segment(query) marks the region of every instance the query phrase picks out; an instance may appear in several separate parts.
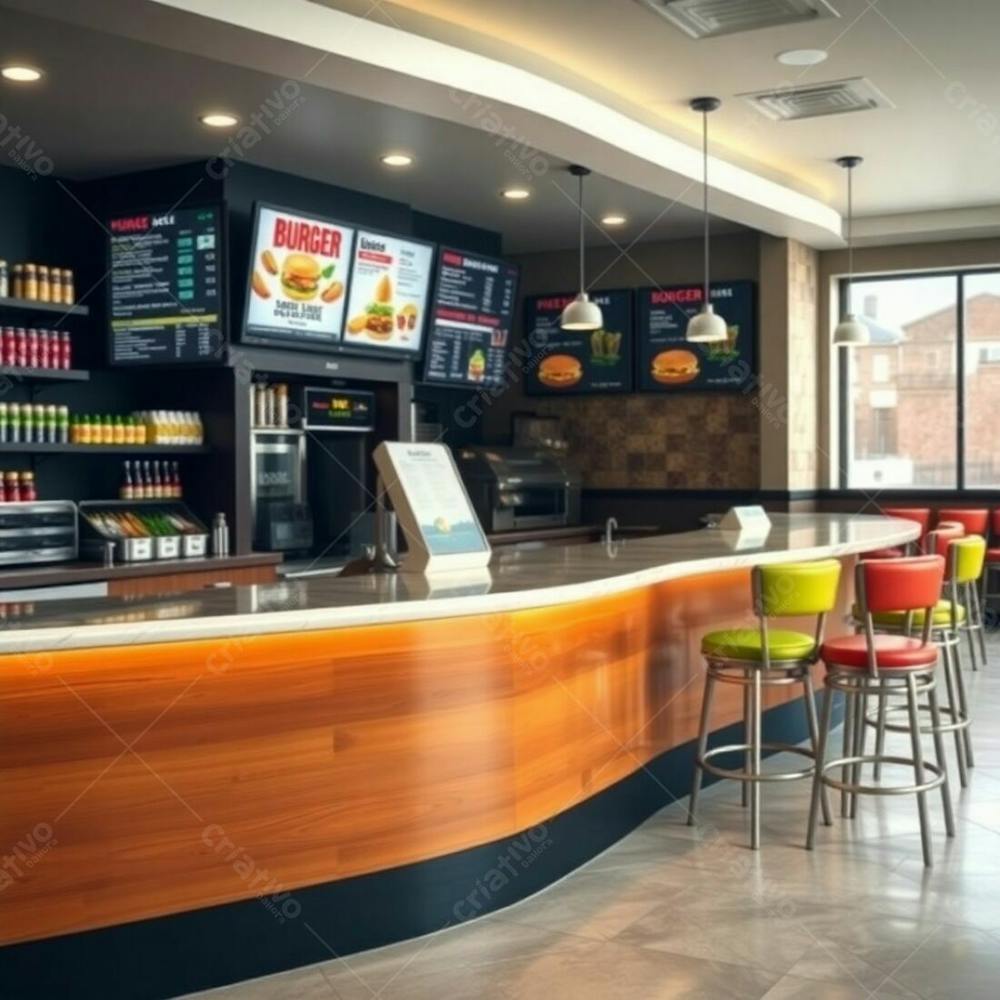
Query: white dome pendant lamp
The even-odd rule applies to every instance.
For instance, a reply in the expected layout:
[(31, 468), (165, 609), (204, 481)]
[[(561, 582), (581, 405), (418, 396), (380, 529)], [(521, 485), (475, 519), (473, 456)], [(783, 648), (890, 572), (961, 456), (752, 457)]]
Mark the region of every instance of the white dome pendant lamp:
[(690, 101), (690, 107), (703, 116), (703, 210), (704, 232), (704, 297), (702, 306), (699, 312), (689, 320), (686, 331), (687, 342), (706, 343), (715, 343), (727, 341), (727, 325), (724, 319), (715, 313), (710, 300), (710, 248), (708, 194), (708, 134), (707, 115), (721, 106), (721, 101), (713, 97), (701, 97)]
[[(848, 305), (848, 311), (843, 315), (834, 332), (833, 345), (841, 347), (863, 346), (870, 343), (870, 332), (866, 324), (850, 311)], [(848, 269), (847, 285), (849, 297), (853, 271), (853, 170), (864, 161), (861, 156), (843, 156), (836, 160), (837, 164), (846, 170), (848, 181), (847, 244), (848, 256)]]
[(599, 305), (590, 301), (585, 289), (584, 209), (583, 204), (583, 178), (591, 173), (588, 168), (576, 164), (569, 166), (569, 172), (579, 179), (578, 210), (579, 214), (579, 291), (575, 298), (563, 310), (560, 319), (560, 327), (565, 330), (584, 331), (594, 331), (603, 328), (603, 315)]

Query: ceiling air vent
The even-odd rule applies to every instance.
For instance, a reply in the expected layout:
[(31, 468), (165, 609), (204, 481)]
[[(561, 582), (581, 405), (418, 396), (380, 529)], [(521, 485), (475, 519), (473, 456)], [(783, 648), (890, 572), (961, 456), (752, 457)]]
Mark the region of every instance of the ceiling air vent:
[(774, 121), (792, 121), (844, 113), (894, 107), (891, 101), (870, 82), (862, 77), (821, 83), (799, 87), (787, 87), (739, 95), (762, 114)]
[(794, 24), (841, 16), (826, 0), (638, 0), (693, 38), (698, 39), (790, 24)]

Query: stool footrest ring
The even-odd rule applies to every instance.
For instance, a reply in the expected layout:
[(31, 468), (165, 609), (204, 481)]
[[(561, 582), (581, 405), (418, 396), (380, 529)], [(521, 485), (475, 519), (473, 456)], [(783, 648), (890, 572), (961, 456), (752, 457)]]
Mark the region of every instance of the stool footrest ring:
[(899, 795), (930, 791), (940, 787), (944, 783), (945, 773), (938, 764), (927, 761), (923, 761), (923, 768), (935, 777), (921, 784), (898, 786), (891, 786), (856, 784), (840, 781), (830, 776), (826, 772), (833, 769), (858, 764), (896, 764), (912, 768), (915, 764), (912, 758), (871, 754), (844, 757), (824, 763), (820, 771), (820, 780), (827, 786), (844, 792), (877, 795)]
[[(946, 733), (965, 730), (971, 725), (971, 719), (959, 716), (955, 709), (949, 706), (941, 706), (938, 713), (943, 717), (947, 717), (954, 720), (936, 727), (931, 724), (919, 727), (919, 732), (928, 734), (937, 732)], [(910, 733), (909, 723), (888, 722), (888, 716), (908, 714), (908, 707), (904, 705), (897, 706), (887, 706), (885, 710), (886, 720), (883, 725), (884, 730), (899, 733)], [(879, 725), (878, 713), (871, 713), (865, 716), (865, 724), (877, 729)], [(931, 708), (927, 705), (918, 705), (918, 712), (929, 713)]]
[[(729, 769), (710, 763), (710, 758), (727, 753), (750, 753), (753, 748), (748, 744), (732, 744), (710, 749), (701, 757), (697, 759), (697, 765), (704, 771), (717, 777), (746, 782), (760, 782), (803, 779), (813, 776), (815, 772), (814, 764), (802, 770), (792, 771), (771, 772), (754, 775), (745, 770)], [(795, 753), (814, 761), (815, 757), (811, 748), (782, 743), (766, 742), (761, 744), (761, 750), (777, 751)]]

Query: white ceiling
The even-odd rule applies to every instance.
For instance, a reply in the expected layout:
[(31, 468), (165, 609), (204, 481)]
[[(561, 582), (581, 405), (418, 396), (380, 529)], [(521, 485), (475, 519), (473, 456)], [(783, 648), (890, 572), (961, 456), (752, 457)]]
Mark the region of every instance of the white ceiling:
[[(83, 174), (207, 155), (219, 145), (193, 121), (196, 109), (226, 101), (245, 117), (284, 79), (301, 81), (307, 101), (277, 132), (248, 153), (253, 161), (410, 202), (420, 209), (501, 230), (511, 251), (571, 245), (575, 218), (562, 165), (574, 158), (598, 169), (588, 194), (593, 211), (624, 210), (634, 223), (616, 238), (630, 240), (665, 210), (646, 237), (665, 238), (694, 234), (700, 197), (697, 122), (685, 103), (696, 94), (713, 93), (725, 103), (712, 119), (714, 207), (721, 218), (824, 246), (838, 245), (844, 178), (831, 160), (849, 151), (867, 158), (857, 177), (858, 231), (868, 243), (1000, 234), (1000, 77), (993, 48), (1000, 33), (1000, 4), (994, 0), (832, 0), (842, 18), (695, 42), (633, 0), (283, 0), (2, 0), (0, 5), (43, 13), (64, 25), (4, 13), (0, 58), (33, 58), (50, 70), (44, 88), (0, 89), (0, 111), (31, 129), (65, 172)], [(768, 122), (733, 96), (746, 90), (865, 75), (892, 100), (894, 109), (789, 123)], [(831, 58), (809, 70), (787, 70), (774, 60), (775, 52), (794, 47), (826, 47)], [(409, 147), (418, 157), (418, 169), (389, 177), (373, 158), (388, 145)], [(478, 95), (523, 142), (500, 140), (461, 102)], [(526, 176), (536, 196), (516, 206), (497, 200), (497, 189)], [(518, 165), (524, 151), (537, 149), (545, 170), (536, 178)]]
[[(705, 93), (723, 98), (723, 106), (713, 118), (713, 139), (720, 153), (846, 210), (840, 173), (831, 161), (847, 152), (867, 159), (858, 181), (855, 206), (863, 216), (993, 205), (1000, 199), (1000, 1), (985, 0), (830, 0), (840, 18), (695, 41), (635, 0), (503, 0), (391, 0), (373, 5), (372, 0), (315, 0), (324, 5), (381, 20), (515, 64), (586, 91), (674, 135), (696, 142), (698, 123), (687, 109), (687, 99)], [(858, 77), (868, 77), (896, 105), (891, 109), (787, 123), (768, 122), (735, 96), (750, 91)], [(813, 68), (784, 68), (773, 57), (791, 48), (826, 48), (830, 58)]]
[[(197, 120), (198, 113), (211, 108), (237, 109), (245, 121), (261, 102), (279, 92), (286, 78), (7, 9), (3, 14), (0, 63), (20, 58), (47, 69), (42, 85), (22, 88), (0, 82), (0, 110), (52, 158), (57, 176), (82, 179), (210, 157), (223, 151), (229, 136), (205, 129)], [(245, 153), (251, 162), (411, 204), (419, 210), (502, 232), (508, 253), (571, 247), (577, 238), (576, 181), (565, 172), (565, 163), (528, 147), (498, 148), (494, 134), (306, 84), (297, 84), (303, 100), (288, 117)], [(594, 219), (612, 210), (628, 216), (628, 226), (611, 230), (588, 225), (590, 245), (693, 237), (701, 232), (701, 216), (693, 209), (596, 174), (586, 181), (585, 203)], [(402, 148), (416, 156), (415, 167), (402, 171), (388, 170), (377, 161), (380, 152)], [(514, 203), (499, 198), (501, 188), (528, 183), (534, 193), (529, 201)], [(716, 219), (713, 232), (732, 232), (743, 227)]]

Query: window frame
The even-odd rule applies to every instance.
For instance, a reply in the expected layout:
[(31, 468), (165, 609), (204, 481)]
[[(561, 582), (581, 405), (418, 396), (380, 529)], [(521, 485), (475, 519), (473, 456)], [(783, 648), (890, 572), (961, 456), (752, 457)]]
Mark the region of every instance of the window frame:
[[(950, 487), (886, 486), (881, 490), (900, 493), (961, 492), (996, 494), (996, 487), (967, 486), (966, 479), (965, 428), (966, 402), (966, 311), (965, 278), (972, 275), (1000, 274), (1000, 264), (976, 267), (956, 268), (921, 271), (891, 272), (839, 278), (837, 293), (840, 315), (846, 314), (850, 287), (875, 282), (921, 278), (951, 277), (956, 281), (956, 484)], [(865, 347), (855, 348), (835, 347), (838, 385), (839, 471), (837, 478), (840, 491), (865, 492), (863, 488), (849, 485), (850, 409), (850, 360), (843, 356), (849, 351), (870, 349)]]

